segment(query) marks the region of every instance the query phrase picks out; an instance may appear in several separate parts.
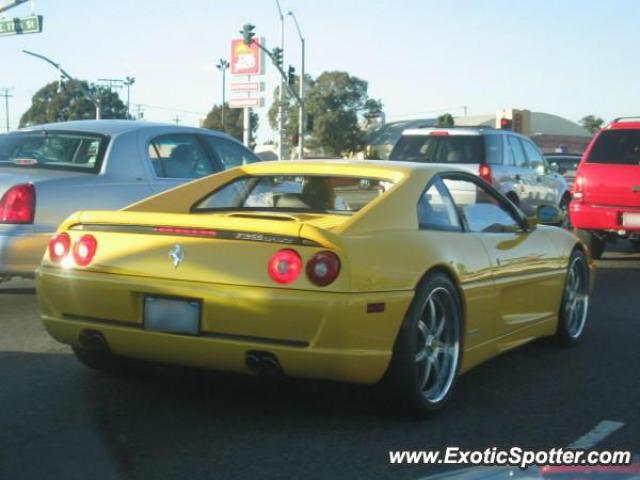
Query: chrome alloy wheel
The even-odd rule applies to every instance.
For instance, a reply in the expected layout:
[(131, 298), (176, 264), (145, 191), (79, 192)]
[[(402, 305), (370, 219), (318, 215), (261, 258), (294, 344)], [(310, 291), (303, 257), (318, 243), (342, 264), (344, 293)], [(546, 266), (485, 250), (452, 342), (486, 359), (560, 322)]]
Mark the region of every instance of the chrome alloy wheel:
[(575, 257), (572, 261), (568, 270), (565, 291), (564, 315), (566, 320), (567, 332), (570, 337), (575, 339), (581, 335), (585, 325), (588, 311), (589, 299), (589, 278), (587, 265), (582, 257)]
[(416, 365), (417, 385), (425, 399), (433, 403), (439, 402), (447, 395), (454, 381), (458, 366), (460, 342), (460, 328), (455, 301), (448, 290), (442, 287), (438, 287), (431, 291), (424, 304), (418, 324), (415, 361)]

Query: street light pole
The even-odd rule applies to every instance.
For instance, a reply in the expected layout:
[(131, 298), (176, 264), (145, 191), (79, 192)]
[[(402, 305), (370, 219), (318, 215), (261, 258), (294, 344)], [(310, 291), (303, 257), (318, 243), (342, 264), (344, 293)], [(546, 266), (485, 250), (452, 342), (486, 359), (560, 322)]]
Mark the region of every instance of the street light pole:
[(304, 135), (305, 131), (304, 120), (304, 92), (305, 70), (305, 40), (294, 12), (290, 10), (287, 14), (293, 18), (301, 43), (301, 71), (299, 81), (299, 95), (300, 99), (299, 106), (299, 114), (298, 137), (299, 159), (304, 159)]
[(127, 88), (127, 113), (129, 118), (131, 118), (130, 103), (130, 90), (131, 86), (135, 83), (135, 79), (136, 78), (127, 76), (125, 79), (124, 84)]
[[(283, 114), (284, 92), (284, 80), (282, 77), (280, 81), (279, 96), (278, 119), (279, 142), (278, 143), (278, 159), (283, 160)], [(280, 41), (280, 48), (284, 54), (284, 15), (283, 15), (279, 0), (276, 0), (279, 15), (281, 24)]]
[(226, 71), (229, 67), (229, 62), (226, 60), (221, 58), (216, 66), (222, 73), (222, 111), (221, 116), (222, 126), (222, 130), (226, 132), (225, 117), (226, 90)]
[[(42, 60), (48, 63), (58, 70), (60, 77), (63, 77), (69, 80), (74, 80), (74, 78), (67, 73), (64, 69), (62, 69), (61, 65), (46, 57), (42, 55), (32, 52), (23, 49), (23, 53), (33, 56)], [(83, 83), (79, 82), (80, 89), (87, 98), (93, 103), (96, 110), (96, 120), (101, 120), (101, 111), (100, 98), (93, 95), (87, 87), (85, 87)]]

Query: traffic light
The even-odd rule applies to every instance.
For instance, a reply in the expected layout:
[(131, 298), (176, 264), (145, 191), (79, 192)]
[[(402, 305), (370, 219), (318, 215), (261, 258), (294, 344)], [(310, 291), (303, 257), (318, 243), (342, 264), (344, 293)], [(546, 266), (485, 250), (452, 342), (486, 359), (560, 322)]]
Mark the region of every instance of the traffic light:
[(507, 130), (512, 130), (513, 125), (513, 121), (511, 119), (505, 118), (504, 117), (500, 119), (500, 129)]
[(245, 24), (240, 32), (242, 36), (243, 40), (243, 43), (247, 45), (251, 45), (252, 42), (255, 35), (254, 28), (255, 30), (255, 26), (251, 24)]
[(280, 68), (282, 67), (283, 61), (283, 51), (280, 47), (275, 47), (272, 51), (272, 60), (274, 64), (275, 65)]
[(295, 83), (295, 69), (291, 64), (288, 69), (287, 76), (287, 80), (290, 87), (294, 87)]
[(306, 122), (305, 131), (310, 132), (312, 132), (314, 128), (314, 119), (313, 115), (307, 114), (306, 117)]

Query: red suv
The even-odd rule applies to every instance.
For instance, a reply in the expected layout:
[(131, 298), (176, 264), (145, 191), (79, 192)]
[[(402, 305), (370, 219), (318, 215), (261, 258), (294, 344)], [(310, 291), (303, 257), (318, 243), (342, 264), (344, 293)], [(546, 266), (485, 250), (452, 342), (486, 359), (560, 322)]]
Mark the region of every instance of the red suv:
[(640, 117), (633, 118), (618, 118), (596, 135), (586, 151), (578, 167), (572, 191), (573, 195), (569, 210), (571, 223), (577, 230), (577, 235), (589, 246), (593, 258), (600, 258), (604, 251), (607, 240), (619, 237), (627, 238), (640, 245)]

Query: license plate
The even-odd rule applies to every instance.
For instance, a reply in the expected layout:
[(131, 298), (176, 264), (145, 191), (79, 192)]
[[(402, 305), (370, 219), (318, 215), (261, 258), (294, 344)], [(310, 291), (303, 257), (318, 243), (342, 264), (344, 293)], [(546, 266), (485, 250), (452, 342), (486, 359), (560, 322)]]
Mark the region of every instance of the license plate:
[(195, 335), (199, 334), (201, 304), (198, 301), (185, 299), (185, 300), (146, 296), (144, 302), (144, 309), (143, 316), (145, 329), (160, 332), (182, 334)]
[(640, 227), (640, 213), (630, 213), (626, 212), (628, 213), (623, 213), (622, 218), (622, 222), (623, 226), (632, 227)]

